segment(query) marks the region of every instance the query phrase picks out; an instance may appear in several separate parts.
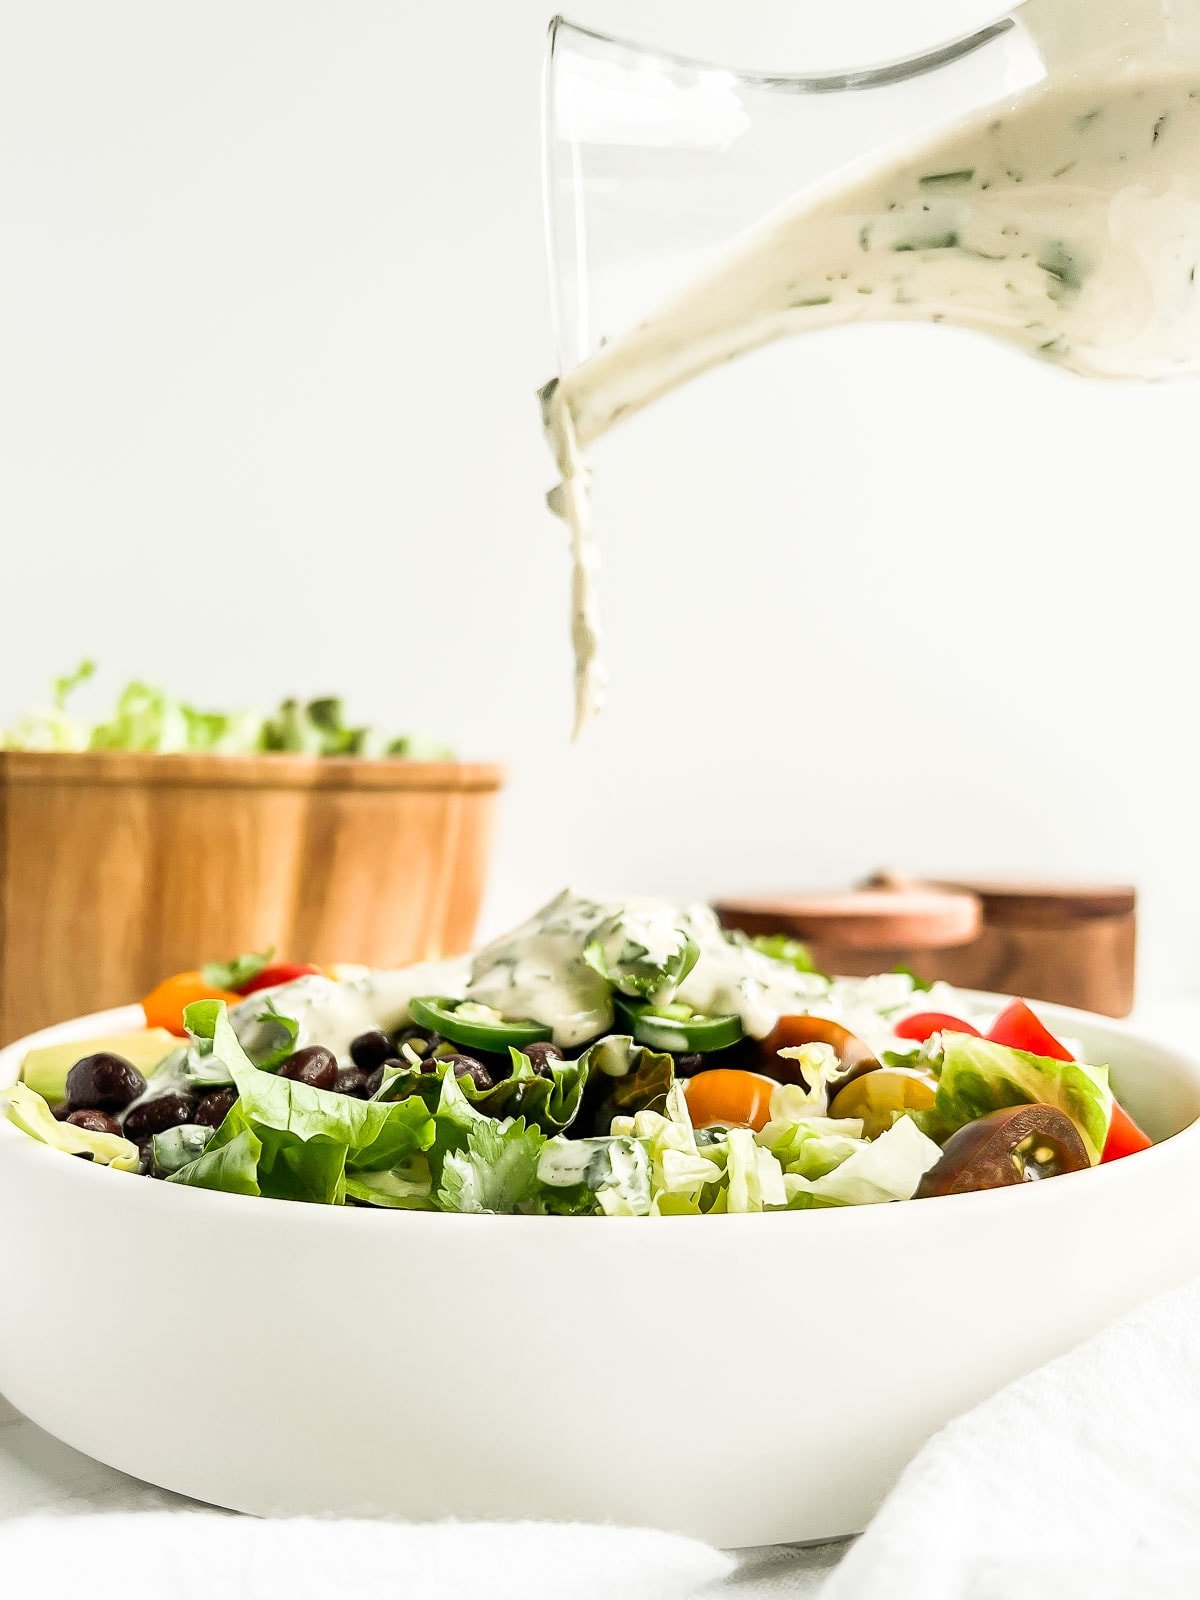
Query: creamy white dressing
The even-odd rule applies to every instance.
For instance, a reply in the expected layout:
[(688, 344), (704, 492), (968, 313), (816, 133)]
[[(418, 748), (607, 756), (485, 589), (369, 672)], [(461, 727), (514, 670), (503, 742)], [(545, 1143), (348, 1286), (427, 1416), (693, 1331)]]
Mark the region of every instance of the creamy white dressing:
[(1019, 15), (1042, 49), (1048, 68), (1044, 82), (899, 152), (858, 164), (822, 185), (808, 188), (737, 241), (711, 269), (639, 326), (610, 337), (592, 357), (542, 392), (545, 427), (562, 481), (551, 503), (569, 523), (575, 559), (572, 623), (576, 665), (576, 728), (580, 730), (601, 699), (594, 579), (596, 556), (588, 506), (589, 473), (582, 452), (617, 421), (707, 369), (779, 338), (838, 325), (897, 319), (952, 324), (991, 334), (1085, 376), (1154, 379), (1198, 370), (1200, 352), (1200, 11), (1138, 0), (1100, 9), (1081, 0), (1031, 0)]
[(259, 991), (231, 1010), (231, 1020), (242, 1043), (253, 1053), (255, 1046), (275, 1039), (273, 1024), (262, 1021), (268, 999), (278, 1012), (300, 1024), (296, 1048), (319, 1044), (335, 1053), (341, 1066), (351, 1065), (350, 1044), (358, 1036), (373, 1029), (394, 1030), (409, 1022), (409, 1002), (415, 997), (433, 995), (462, 998), (468, 969), (466, 957), (450, 961), (428, 962), (392, 970), (372, 970), (345, 983), (319, 975), (309, 975), (270, 990)]

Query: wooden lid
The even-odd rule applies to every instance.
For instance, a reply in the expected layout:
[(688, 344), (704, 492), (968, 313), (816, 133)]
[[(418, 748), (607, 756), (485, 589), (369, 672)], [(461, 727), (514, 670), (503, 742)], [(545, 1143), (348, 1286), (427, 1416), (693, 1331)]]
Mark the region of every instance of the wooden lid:
[(937, 949), (966, 944), (978, 937), (982, 923), (980, 902), (972, 893), (924, 885), (899, 888), (876, 888), (825, 894), (803, 894), (723, 899), (715, 904), (723, 924), (751, 934), (782, 933), (804, 940), (833, 945), (849, 950)]
[(984, 921), (992, 926), (1065, 927), (1081, 921), (1132, 916), (1136, 910), (1136, 889), (1128, 885), (1012, 881), (1007, 880), (975, 880), (943, 883), (937, 886), (952, 891), (964, 891), (977, 896), (982, 905)]

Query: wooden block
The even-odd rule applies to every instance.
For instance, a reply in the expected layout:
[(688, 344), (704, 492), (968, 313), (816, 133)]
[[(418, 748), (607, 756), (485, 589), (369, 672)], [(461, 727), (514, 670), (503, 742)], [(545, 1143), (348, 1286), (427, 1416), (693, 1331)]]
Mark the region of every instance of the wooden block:
[(0, 751), (0, 1042), (70, 1016), (136, 1000), (166, 974), (273, 944), (288, 959), (390, 966), (468, 948), (483, 894), (501, 768), (483, 765), (289, 756), (162, 755), (121, 752), (49, 753)]

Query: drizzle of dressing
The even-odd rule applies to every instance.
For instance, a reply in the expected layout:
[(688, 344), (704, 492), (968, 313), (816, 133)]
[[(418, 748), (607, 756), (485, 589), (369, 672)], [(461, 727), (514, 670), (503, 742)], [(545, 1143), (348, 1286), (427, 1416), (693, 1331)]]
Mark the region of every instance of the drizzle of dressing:
[(571, 638), (574, 662), (575, 713), (572, 737), (577, 740), (592, 717), (603, 707), (606, 678), (600, 656), (600, 636), (596, 582), (598, 554), (591, 518), (591, 473), (578, 448), (571, 411), (562, 399), (556, 379), (541, 392), (544, 422), (554, 455), (561, 482), (547, 496), (550, 509), (565, 521), (570, 531), (572, 562)]
[[(542, 392), (545, 431), (562, 481), (550, 502), (570, 527), (574, 560), (572, 635), (576, 652), (576, 734), (600, 703), (594, 540), (588, 504), (589, 473), (582, 452), (616, 422), (707, 369), (776, 339), (837, 325), (896, 319), (953, 324), (990, 334), (1085, 376), (1153, 379), (1196, 371), (1200, 363), (1200, 58), (1194, 30), (1147, 0), (1129, 0), (1106, 19), (1078, 0), (1032, 0), (1022, 13), (1048, 54), (1049, 77), (1034, 87), (880, 161), (878, 155), (807, 189), (743, 236), (702, 276), (640, 325), (611, 337), (589, 359)], [(1117, 42), (1098, 50), (1097, 35), (1108, 30)]]

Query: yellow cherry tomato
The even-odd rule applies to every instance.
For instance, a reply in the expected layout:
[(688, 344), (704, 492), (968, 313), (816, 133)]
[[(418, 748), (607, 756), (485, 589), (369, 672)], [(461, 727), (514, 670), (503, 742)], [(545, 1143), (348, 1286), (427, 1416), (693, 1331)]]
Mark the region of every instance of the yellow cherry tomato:
[(848, 1083), (835, 1095), (829, 1109), (830, 1116), (837, 1118), (857, 1118), (862, 1120), (865, 1138), (874, 1139), (891, 1127), (897, 1116), (906, 1111), (931, 1109), (936, 1095), (936, 1082), (930, 1074), (917, 1068), (887, 1067), (867, 1072)]
[(710, 1069), (696, 1074), (685, 1081), (685, 1093), (693, 1126), (700, 1128), (715, 1125), (746, 1127), (758, 1131), (769, 1121), (771, 1096), (776, 1086), (776, 1081), (761, 1074), (739, 1069)]

